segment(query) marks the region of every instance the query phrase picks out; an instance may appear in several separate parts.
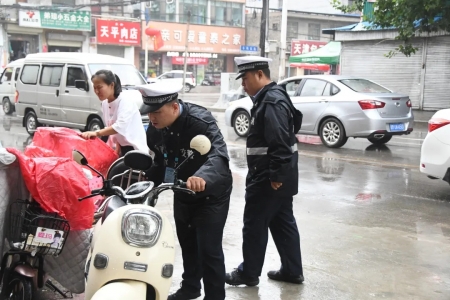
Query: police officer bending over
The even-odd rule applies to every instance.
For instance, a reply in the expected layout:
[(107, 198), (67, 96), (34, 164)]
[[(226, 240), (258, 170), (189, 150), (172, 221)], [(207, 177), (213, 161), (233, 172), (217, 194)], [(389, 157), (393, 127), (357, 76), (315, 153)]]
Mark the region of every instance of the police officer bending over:
[(300, 129), (301, 121), (301, 113), (295, 109), (288, 95), (284, 89), (270, 80), (269, 63), (271, 59), (252, 56), (234, 58), (240, 73), (237, 79), (242, 78), (242, 84), (245, 90), (252, 98), (254, 105), (251, 111), (251, 125), (247, 141), (247, 161), (249, 170), (246, 181), (246, 187), (243, 235), (243, 262), (232, 272), (227, 274), (226, 282), (231, 285), (242, 285), (253, 286), (258, 285), (264, 261), (268, 237), (269, 227), (281, 259), (281, 269), (276, 271), (271, 271), (267, 274), (270, 279), (300, 284), (304, 281), (301, 257), (299, 234), (293, 212), (293, 195), (298, 194), (298, 156), (295, 133)]
[(174, 181), (174, 169), (191, 154), (190, 142), (193, 137), (200, 134), (207, 136), (212, 144), (210, 152), (203, 157), (197, 153), (180, 168), (177, 178), (187, 182), (187, 188), (197, 192), (194, 196), (181, 193), (174, 193), (174, 215), (177, 233), (182, 252), (184, 270), (181, 288), (175, 293), (169, 296), (168, 300), (177, 300), (194, 299), (200, 296), (201, 282), (202, 277), (205, 291), (205, 299), (212, 300), (225, 300), (225, 275), (224, 256), (222, 248), (223, 229), (228, 215), (230, 196), (232, 189), (232, 176), (229, 167), (229, 159), (226, 144), (213, 116), (203, 107), (178, 100), (178, 91), (183, 87), (158, 83), (138, 88), (143, 96), (144, 103), (141, 108), (141, 114), (148, 114), (152, 126), (147, 127), (147, 142), (150, 149), (155, 153), (154, 164), (150, 170), (149, 179), (157, 183)]

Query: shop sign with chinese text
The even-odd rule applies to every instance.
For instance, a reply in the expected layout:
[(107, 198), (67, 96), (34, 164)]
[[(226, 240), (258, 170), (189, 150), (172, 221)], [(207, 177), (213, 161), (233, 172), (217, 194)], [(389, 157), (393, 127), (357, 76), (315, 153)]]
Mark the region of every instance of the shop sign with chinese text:
[[(161, 30), (161, 35), (165, 45), (158, 51), (163, 52), (171, 51), (182, 52), (185, 50), (186, 37), (188, 41), (188, 52), (203, 52), (227, 54), (239, 54), (241, 45), (245, 42), (245, 28), (211, 26), (197, 25), (190, 25), (189, 33), (186, 32), (186, 24), (162, 22), (149, 22), (148, 27)], [(149, 37), (148, 49), (153, 51), (153, 42)], [(146, 42), (147, 36), (143, 34), (143, 46)], [(147, 28), (145, 22), (143, 22), (143, 31)]]
[(292, 40), (291, 43), (291, 56), (294, 56), (304, 54), (318, 49), (326, 45), (328, 43), (326, 42), (319, 41), (305, 40)]
[(141, 46), (141, 22), (133, 22), (110, 20), (98, 19), (96, 20), (97, 44), (109, 44), (129, 46)]
[[(208, 58), (203, 58), (187, 57), (187, 64), (190, 65), (207, 65), (208, 63)], [(184, 57), (172, 57), (172, 64), (177, 65), (183, 65), (184, 63)]]
[(27, 27), (44, 28), (68, 30), (85, 31), (91, 31), (91, 11), (71, 11), (71, 12), (39, 10), (19, 10), (19, 26)]

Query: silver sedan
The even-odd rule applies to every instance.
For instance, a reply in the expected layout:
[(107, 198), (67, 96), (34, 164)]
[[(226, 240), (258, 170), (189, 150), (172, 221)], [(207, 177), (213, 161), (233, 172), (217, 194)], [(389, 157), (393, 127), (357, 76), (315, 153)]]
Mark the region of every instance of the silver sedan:
[[(403, 135), (412, 133), (414, 119), (409, 96), (396, 93), (367, 79), (354, 77), (335, 75), (311, 75), (287, 78), (277, 84), (284, 86), (296, 108), (302, 112), (303, 116), (302, 128), (298, 133), (312, 135), (319, 135), (324, 145), (331, 148), (338, 148), (343, 146), (347, 141), (349, 137), (360, 138), (367, 138), (372, 144), (384, 144), (390, 141), (393, 135)], [(248, 97), (231, 102), (225, 112), (226, 124), (234, 128), (238, 136), (247, 136), (250, 124), (250, 111), (253, 105), (252, 100)]]

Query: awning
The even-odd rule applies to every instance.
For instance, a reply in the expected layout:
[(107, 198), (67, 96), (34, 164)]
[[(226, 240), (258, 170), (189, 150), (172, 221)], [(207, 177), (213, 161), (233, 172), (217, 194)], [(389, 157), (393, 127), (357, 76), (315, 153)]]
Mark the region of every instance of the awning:
[(290, 67), (294, 67), (301, 68), (309, 70), (315, 70), (327, 72), (330, 71), (330, 65), (324, 64), (319, 64), (301, 63), (292, 63), (291, 62)]
[(332, 65), (339, 64), (341, 48), (341, 43), (332, 41), (326, 45), (314, 51), (299, 55), (290, 57), (289, 60), (290, 63), (300, 63), (319, 64), (323, 64)]

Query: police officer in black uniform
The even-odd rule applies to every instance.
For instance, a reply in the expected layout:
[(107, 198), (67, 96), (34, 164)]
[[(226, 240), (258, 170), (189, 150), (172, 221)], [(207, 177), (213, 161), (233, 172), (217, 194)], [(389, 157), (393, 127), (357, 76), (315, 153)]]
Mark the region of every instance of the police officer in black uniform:
[(295, 218), (293, 214), (293, 195), (298, 194), (298, 156), (295, 133), (300, 129), (301, 121), (301, 113), (294, 108), (289, 96), (284, 89), (270, 80), (269, 59), (263, 57), (247, 56), (234, 58), (240, 73), (237, 78), (242, 78), (242, 84), (245, 90), (252, 98), (254, 105), (251, 111), (251, 125), (247, 141), (247, 161), (249, 170), (246, 181), (246, 187), (243, 235), (243, 262), (233, 271), (226, 274), (226, 282), (231, 285), (242, 285), (253, 286), (258, 285), (264, 261), (268, 237), (268, 228), (272, 235), (281, 259), (281, 269), (268, 272), (268, 277), (273, 280), (295, 283), (299, 284), (304, 282), (300, 246), (300, 240)]
[(225, 141), (211, 113), (203, 107), (193, 104), (184, 102), (178, 99), (178, 91), (183, 87), (158, 83), (138, 88), (143, 96), (143, 104), (140, 110), (142, 114), (148, 114), (151, 123), (147, 130), (147, 142), (149, 147), (154, 153), (154, 163), (149, 172), (149, 178), (157, 185), (163, 182), (174, 182), (174, 169), (194, 151), (190, 149), (190, 140), (197, 135), (205, 135), (211, 140), (211, 151), (206, 155), (202, 156), (197, 152), (179, 169), (177, 178), (187, 182), (187, 187), (197, 193), (193, 196), (182, 193), (174, 193), (174, 215), (177, 233), (182, 252), (184, 270), (181, 288), (175, 293), (169, 296), (168, 300), (177, 300), (194, 299), (200, 297), (201, 281), (203, 277), (205, 299), (212, 300), (225, 300), (225, 273), (224, 256), (222, 248), (223, 229), (227, 218), (232, 187), (232, 176), (229, 166), (229, 158)]

